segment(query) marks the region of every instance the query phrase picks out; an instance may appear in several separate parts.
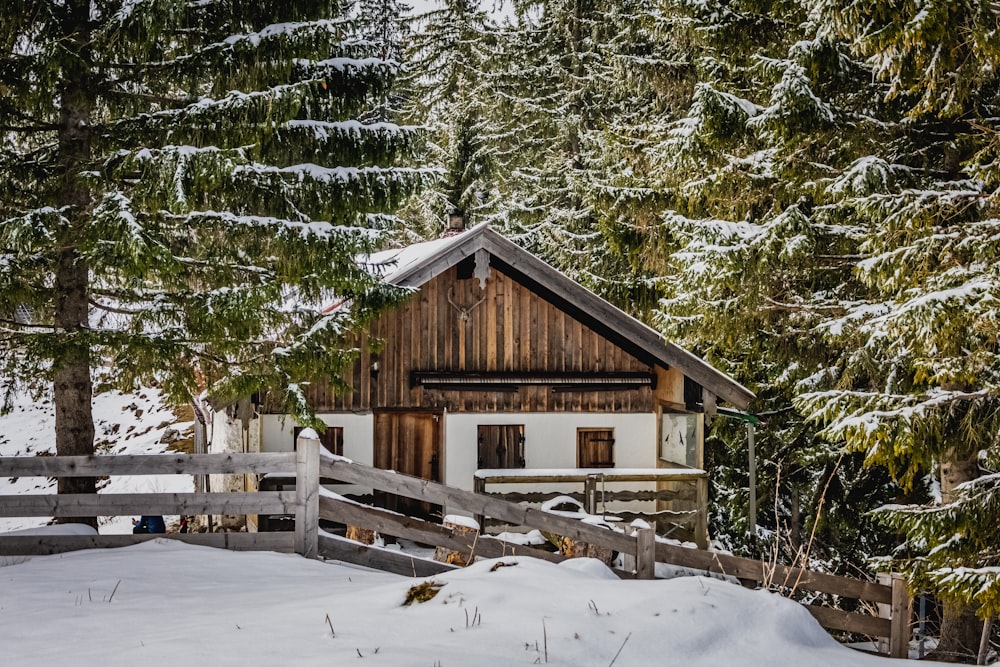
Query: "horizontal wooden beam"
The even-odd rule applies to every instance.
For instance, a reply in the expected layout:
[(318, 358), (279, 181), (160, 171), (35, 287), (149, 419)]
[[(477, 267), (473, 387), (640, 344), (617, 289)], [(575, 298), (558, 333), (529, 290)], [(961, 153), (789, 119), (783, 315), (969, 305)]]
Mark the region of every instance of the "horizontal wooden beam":
[(411, 577), (425, 577), (457, 569), (456, 566), (407, 555), (391, 550), (370, 546), (321, 532), (319, 536), (319, 555), (325, 558), (332, 559)]
[(0, 535), (0, 556), (22, 556), (55, 554), (84, 549), (125, 547), (154, 539), (169, 539), (197, 545), (236, 550), (263, 550), (289, 553), (293, 551), (293, 532), (274, 532), (270, 533), (179, 533), (127, 535)]
[[(672, 490), (624, 491), (608, 491), (603, 495), (599, 492), (598, 502), (620, 502), (666, 500), (674, 500), (679, 498), (680, 492)], [(584, 497), (583, 492), (507, 492), (493, 491), (486, 494), (492, 497), (496, 497), (512, 502), (544, 502), (558, 496), (567, 496), (583, 503)], [(616, 510), (608, 512), (616, 514), (620, 512)]]
[(0, 477), (25, 477), (29, 476), (62, 477), (173, 474), (240, 474), (295, 473), (294, 452), (284, 453), (177, 454), (155, 455), (122, 455), (10, 457), (0, 458)]
[(840, 595), (847, 598), (887, 603), (891, 602), (891, 588), (877, 583), (822, 573), (723, 554), (695, 549), (691, 549), (658, 542), (656, 546), (657, 560), (685, 567), (732, 576), (742, 580), (751, 580), (770, 587), (794, 588)]
[(0, 517), (41, 517), (112, 516), (153, 514), (170, 515), (177, 514), (194, 515), (217, 514), (273, 514), (290, 513), (294, 511), (295, 497), (294, 491), (274, 492), (188, 493), (93, 494), (9, 495), (0, 496)]
[(601, 475), (605, 483), (628, 482), (689, 482), (693, 483), (702, 478), (707, 478), (707, 472), (698, 470), (659, 469), (664, 472), (613, 472), (614, 469), (599, 469), (605, 472), (596, 472), (597, 469), (582, 469), (571, 472), (547, 472), (541, 468), (536, 475), (527, 470), (522, 475), (513, 470), (507, 473), (487, 474), (482, 475), (477, 472), (476, 477), (488, 484), (524, 484), (547, 483), (580, 483), (586, 481), (590, 475)]
[(473, 533), (469, 534), (459, 534), (446, 527), (411, 517), (328, 497), (320, 497), (320, 517), (335, 522), (359, 526), (380, 533), (462, 552), (470, 557), (493, 558), (515, 555), (525, 555), (553, 562), (565, 561), (565, 556), (524, 545), (516, 545)]
[(823, 627), (829, 630), (833, 630), (856, 633), (870, 636), (885, 637), (889, 636), (891, 624), (891, 620), (841, 610), (828, 607), (805, 605), (805, 607), (819, 623)]
[(492, 517), (515, 525), (528, 526), (617, 551), (631, 552), (635, 551), (635, 538), (604, 528), (492, 497), (463, 490), (391, 471), (383, 470), (343, 460), (323, 458), (320, 465), (321, 476), (377, 489), (405, 497), (461, 509), (472, 514)]
[(649, 372), (562, 372), (496, 371), (440, 371), (414, 370), (410, 373), (410, 387), (423, 385), (446, 389), (454, 385), (478, 387), (482, 390), (489, 390), (494, 386), (508, 386), (533, 385), (566, 387), (577, 386), (579, 391), (590, 391), (595, 387), (626, 388), (655, 386), (656, 374)]

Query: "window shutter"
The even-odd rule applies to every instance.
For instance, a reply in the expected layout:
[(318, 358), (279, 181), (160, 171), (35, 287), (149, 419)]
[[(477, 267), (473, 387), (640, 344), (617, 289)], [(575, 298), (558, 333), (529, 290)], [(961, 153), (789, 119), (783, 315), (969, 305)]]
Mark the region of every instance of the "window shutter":
[(478, 467), (486, 469), (522, 468), (525, 464), (524, 447), (524, 425), (479, 425), (478, 430), (478, 449), (477, 453)]
[(614, 458), (614, 429), (578, 429), (578, 466), (582, 468), (611, 468), (615, 467)]

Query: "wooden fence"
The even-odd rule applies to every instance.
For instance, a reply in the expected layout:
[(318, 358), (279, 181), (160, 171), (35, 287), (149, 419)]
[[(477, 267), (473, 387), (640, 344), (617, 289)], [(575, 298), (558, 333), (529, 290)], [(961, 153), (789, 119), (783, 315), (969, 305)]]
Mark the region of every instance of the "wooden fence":
[[(304, 513), (306, 500), (298, 498), (298, 489), (308, 489), (312, 484), (297, 484), (295, 492), (287, 491), (251, 493), (175, 493), (0, 495), (0, 517), (57, 517), (182, 514), (187, 515)], [(93, 477), (123, 475), (204, 474), (248, 474), (287, 473), (293, 469), (300, 480), (309, 474), (316, 475), (307, 456), (292, 453), (262, 454), (227, 454), (114, 455), (53, 457), (49, 456), (0, 458), (0, 478), (33, 476), (56, 477)], [(304, 531), (279, 533), (183, 533), (128, 535), (0, 535), (0, 555), (40, 555), (81, 549), (125, 546), (156, 538), (178, 539), (189, 543), (243, 550), (301, 551), (307, 537)], [(307, 521), (296, 526), (308, 526)]]
[[(476, 492), (492, 495), (513, 502), (543, 502), (559, 495), (566, 495), (582, 502), (588, 514), (596, 514), (609, 503), (654, 501), (667, 506), (651, 512), (628, 511), (617, 507), (607, 512), (628, 522), (638, 518), (655, 524), (658, 533), (695, 542), (700, 549), (708, 549), (707, 507), (708, 503), (708, 473), (702, 470), (685, 468), (663, 468), (659, 469), (584, 469), (562, 470), (536, 469), (478, 469), (473, 477)], [(538, 491), (541, 485), (571, 484), (583, 491)], [(519, 490), (489, 491), (489, 485), (531, 485), (528, 491)], [(655, 489), (637, 489), (606, 488), (626, 483), (647, 486), (654, 485)]]
[[(653, 530), (639, 531), (633, 536), (517, 504), (495, 496), (466, 491), (421, 479), (356, 464), (345, 460), (324, 458), (320, 464), (321, 477), (365, 486), (425, 502), (439, 504), (477, 516), (492, 517), (513, 525), (537, 529), (635, 557), (635, 572), (615, 571), (622, 578), (652, 578), (656, 561), (692, 569), (692, 574), (713, 573), (734, 577), (747, 586), (787, 591), (818, 592), (888, 606), (892, 615), (888, 618), (812, 605), (805, 606), (825, 629), (889, 638), (889, 655), (905, 658), (909, 636), (910, 600), (905, 579), (895, 574), (890, 585), (865, 581), (654, 541)], [(564, 556), (529, 547), (511, 545), (484, 535), (450, 530), (439, 525), (321, 495), (320, 517), (373, 529), (382, 533), (458, 550), (468, 557), (495, 557), (507, 554), (530, 555), (554, 561), (562, 560)], [(320, 536), (320, 552), (324, 555), (419, 577), (452, 568), (442, 563), (425, 562), (391, 551), (364, 546), (347, 540)]]
[(54, 516), (59, 517), (152, 514), (295, 514), (295, 532), (132, 535), (0, 535), (0, 555), (39, 555), (85, 548), (125, 546), (158, 537), (227, 548), (294, 551), (309, 557), (323, 556), (413, 576), (426, 576), (450, 569), (454, 566), (348, 540), (320, 529), (320, 519), (367, 528), (380, 533), (461, 552), (470, 563), (473, 558), (526, 555), (561, 562), (566, 556), (534, 547), (512, 544), (474, 531), (467, 532), (347, 500), (320, 487), (321, 479), (358, 485), (429, 503), (445, 505), (449, 510), (484, 516), (626, 554), (629, 570), (615, 570), (623, 578), (653, 579), (657, 562), (690, 568), (693, 573), (717, 573), (737, 578), (746, 585), (785, 590), (814, 591), (885, 605), (892, 612), (888, 619), (816, 606), (807, 607), (820, 624), (829, 629), (888, 638), (889, 655), (905, 657), (909, 632), (909, 600), (905, 580), (896, 576), (890, 586), (657, 542), (651, 528), (630, 535), (475, 492), (467, 491), (334, 457), (320, 457), (319, 441), (302, 439), (295, 454), (231, 454), (0, 458), (0, 477), (39, 475), (56, 477), (152, 474), (255, 474), (296, 472), (296, 490), (248, 493), (199, 493), (0, 496), (0, 516)]

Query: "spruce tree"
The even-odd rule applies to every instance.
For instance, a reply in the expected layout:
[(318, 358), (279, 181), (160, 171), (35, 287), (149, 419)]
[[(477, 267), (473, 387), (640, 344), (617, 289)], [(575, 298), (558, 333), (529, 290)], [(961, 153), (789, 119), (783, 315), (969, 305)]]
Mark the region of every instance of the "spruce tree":
[[(7, 390), (39, 381), (51, 381), (56, 413), (56, 448), (59, 455), (93, 454), (94, 432), (90, 406), (96, 370), (108, 369), (99, 379), (129, 390), (139, 382), (158, 381), (175, 399), (188, 400), (203, 380), (216, 395), (234, 397), (277, 386), (290, 411), (306, 411), (296, 381), (333, 374), (352, 359), (342, 337), (357, 318), (393, 297), (354, 263), (355, 254), (374, 248), (392, 218), (383, 214), (418, 187), (426, 174), (396, 162), (411, 150), (413, 133), (389, 124), (368, 125), (352, 120), (381, 103), (399, 66), (355, 36), (339, 2), (267, 0), (261, 2), (162, 0), (13, 0), (0, 7), (3, 53), (0, 57), (0, 126), (4, 130), (0, 159), (0, 298), (2, 372)], [(355, 300), (354, 314), (319, 315), (316, 306), (334, 296)], [(60, 479), (60, 493), (94, 493), (94, 479)]]
[(588, 287), (633, 312), (646, 311), (655, 299), (651, 276), (634, 252), (660, 205), (657, 183), (644, 151), (669, 107), (676, 78), (682, 81), (688, 64), (671, 42), (672, 37), (657, 9), (644, 2), (605, 2), (601, 0), (547, 0), (543, 2), (514, 2), (515, 16), (503, 32), (498, 63), (496, 108), (503, 131), (496, 158), (502, 204), (495, 219), (508, 236)]
[(358, 0), (356, 10), (361, 37), (372, 42), (375, 54), (382, 58), (399, 63), (403, 62), (403, 52), (408, 30), (404, 16), (411, 7), (398, 0)]
[[(370, 54), (383, 59), (394, 66), (401, 67), (405, 61), (404, 54), (405, 43), (409, 35), (409, 28), (407, 20), (404, 15), (410, 10), (409, 6), (397, 0), (358, 0), (354, 12), (355, 21), (360, 38), (369, 42), (367, 49)], [(402, 102), (394, 86), (394, 91), (385, 97), (381, 104), (363, 114), (361, 120), (368, 122), (391, 121), (397, 116)]]
[(864, 565), (864, 554), (878, 553), (886, 544), (858, 506), (875, 507), (896, 492), (882, 472), (861, 470), (861, 455), (844, 455), (840, 444), (826, 442), (791, 404), (793, 398), (824, 378), (843, 348), (816, 344), (822, 327), (865, 291), (851, 273), (858, 242), (825, 186), (850, 160), (854, 150), (879, 137), (856, 111), (857, 102), (877, 96), (864, 69), (847, 57), (842, 45), (821, 36), (799, 2), (770, 2), (676, 2), (672, 9), (688, 17), (695, 42), (697, 80), (686, 116), (674, 124), (658, 152), (658, 166), (671, 193), (658, 247), (680, 244), (680, 251), (647, 261), (658, 267), (665, 292), (657, 322), (666, 335), (697, 350), (755, 390), (759, 398), (753, 408), (766, 422), (758, 432), (757, 516), (746, 526), (748, 476), (742, 424), (716, 419), (717, 446), (707, 448), (716, 494), (717, 532), (732, 548), (746, 548), (745, 536), (761, 530), (788, 560), (808, 554), (811, 563), (848, 572)]
[(442, 170), (441, 178), (434, 186), (425, 189), (413, 208), (424, 233), (435, 236), (445, 215), (458, 211), (469, 226), (489, 219), (495, 210), (497, 193), (493, 170), (493, 157), (499, 140), (493, 109), (497, 102), (492, 71), (498, 39), (496, 26), (476, 2), (468, 0), (444, 0), (440, 5), (414, 19), (415, 32), (408, 45), (406, 87), (411, 97), (403, 115), (407, 121), (428, 126), (428, 159)]
[(819, 2), (814, 17), (832, 37), (847, 40), (885, 88), (884, 102), (898, 111), (887, 141), (870, 155), (859, 155), (843, 191), (843, 203), (863, 233), (856, 273), (871, 291), (871, 298), (856, 305), (841, 337), (855, 350), (838, 365), (837, 381), (820, 391), (800, 397), (799, 405), (825, 426), (828, 437), (845, 439), (849, 448), (864, 452), (870, 462), (885, 465), (906, 485), (932, 470), (940, 480), (940, 505), (885, 512), (888, 524), (908, 532), (907, 548), (898, 552), (916, 580), (947, 601), (937, 659), (962, 660), (975, 656), (980, 630), (971, 613), (997, 614), (1000, 579), (997, 575), (997, 456), (1000, 406), (996, 300), (1000, 290), (997, 271), (998, 185), (996, 117), (1000, 111), (1000, 51), (996, 39), (1000, 18), (993, 2), (929, 2), (900, 6), (893, 2)]
[[(676, 176), (674, 207), (663, 229), (683, 243), (667, 274), (662, 327), (717, 360), (757, 390), (769, 419), (762, 444), (771, 461), (794, 452), (806, 489), (843, 488), (872, 508), (880, 499), (913, 502), (929, 491), (928, 473), (940, 479), (941, 505), (876, 513), (886, 522), (865, 532), (892, 536), (886, 525), (908, 535), (892, 567), (904, 567), (946, 601), (940, 658), (971, 652), (979, 631), (967, 612), (973, 606), (984, 616), (996, 610), (996, 489), (996, 255), (997, 131), (997, 14), (989, 2), (892, 3), (828, 0), (810, 5), (780, 2), (676, 3), (689, 12), (705, 45), (691, 111), (663, 146), (664, 165)], [(878, 554), (863, 532), (855, 534), (862, 553)], [(879, 468), (900, 485), (879, 487)], [(836, 518), (827, 506), (818, 534)], [(836, 458), (840, 474), (819, 473)], [(864, 507), (845, 507), (856, 516)]]

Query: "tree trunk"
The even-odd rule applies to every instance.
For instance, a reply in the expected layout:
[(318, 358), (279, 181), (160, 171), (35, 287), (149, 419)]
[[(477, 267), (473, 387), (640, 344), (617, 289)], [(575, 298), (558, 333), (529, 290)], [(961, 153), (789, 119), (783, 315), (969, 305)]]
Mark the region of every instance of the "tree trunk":
[(792, 557), (797, 559), (801, 544), (801, 532), (800, 528), (801, 522), (801, 518), (800, 501), (798, 487), (793, 484), (789, 486), (790, 496), (789, 540), (792, 551)]
[[(981, 622), (976, 618), (973, 610), (960, 604), (952, 603), (944, 603), (941, 630), (941, 637), (939, 645), (929, 657), (934, 660), (945, 662), (975, 663), (979, 646)], [(970, 455), (962, 455), (954, 449), (950, 449), (942, 456), (940, 467), (942, 501), (947, 504), (955, 499), (955, 488), (962, 483), (973, 480), (979, 476), (978, 458), (975, 452)]]
[[(71, 343), (64, 357), (57, 362), (54, 378), (54, 399), (57, 454), (61, 456), (94, 454), (94, 438), (95, 432), (92, 413), (92, 383), (90, 371), (90, 354), (86, 341), (79, 344)], [(87, 316), (87, 267), (74, 250), (64, 250), (60, 258), (56, 281), (57, 299), (55, 323), (58, 328), (70, 335), (83, 333)], [(63, 494), (77, 493), (90, 494), (96, 493), (96, 478), (64, 477), (58, 480), (58, 493)], [(84, 523), (97, 527), (96, 517), (64, 517), (59, 520), (64, 523)], [(83, 322), (78, 314), (82, 310)]]
[[(76, 245), (85, 231), (92, 198), (89, 189), (80, 179), (80, 172), (87, 168), (91, 156), (90, 129), (93, 104), (89, 46), (89, 0), (71, 0), (64, 8), (64, 77), (60, 90), (60, 126), (58, 139), (59, 161), (62, 179), (59, 201), (68, 222), (61, 231), (54, 288), (54, 322), (59, 347), (54, 363), (54, 395), (57, 454), (61, 456), (94, 454), (94, 431), (92, 412), (91, 356), (88, 335), (88, 302), (89, 270)], [(96, 480), (92, 478), (59, 478), (58, 493), (96, 493)], [(59, 521), (85, 523), (97, 527), (97, 517), (63, 517)]]
[(945, 602), (943, 608), (940, 644), (927, 658), (934, 661), (957, 663), (975, 664), (977, 660), (978, 649), (981, 637), (982, 622), (977, 619), (973, 610), (960, 604)]

